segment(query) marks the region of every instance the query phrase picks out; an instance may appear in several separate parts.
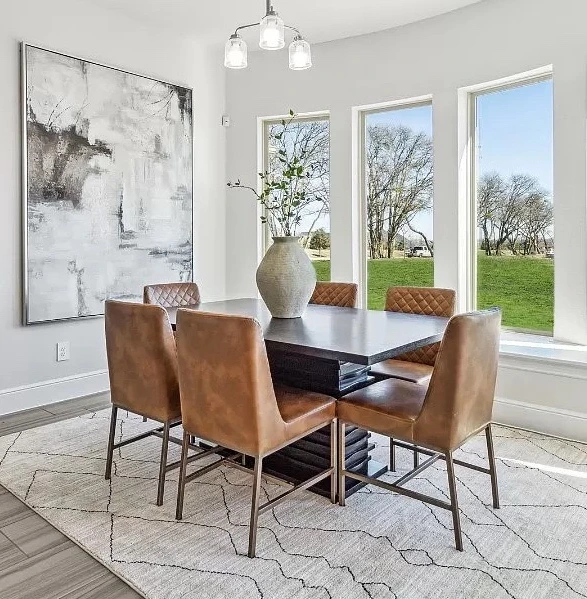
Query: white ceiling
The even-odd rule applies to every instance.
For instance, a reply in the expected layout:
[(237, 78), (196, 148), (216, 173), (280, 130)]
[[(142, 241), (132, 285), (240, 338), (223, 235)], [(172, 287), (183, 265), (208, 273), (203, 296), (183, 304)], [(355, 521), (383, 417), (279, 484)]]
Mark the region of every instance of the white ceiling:
[[(321, 42), (374, 32), (406, 24), (441, 14), (481, 1), (477, 0), (273, 0), (276, 11), (283, 17), (287, 24), (297, 27), (310, 42)], [(259, 21), (265, 12), (265, 0), (91, 0), (95, 3), (108, 6), (133, 17), (186, 33), (193, 34), (213, 42), (223, 43), (238, 25)]]

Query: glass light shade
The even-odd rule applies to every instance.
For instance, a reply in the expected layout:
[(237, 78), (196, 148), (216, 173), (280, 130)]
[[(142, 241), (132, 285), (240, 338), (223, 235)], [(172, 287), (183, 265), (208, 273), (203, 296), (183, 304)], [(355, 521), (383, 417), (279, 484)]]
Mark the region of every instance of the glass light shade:
[(230, 37), (225, 46), (225, 59), (224, 63), (225, 67), (233, 69), (239, 69), (246, 68), (248, 63), (247, 54), (247, 46), (245, 41), (236, 34)]
[(292, 42), (289, 47), (289, 67), (293, 70), (304, 70), (312, 67), (311, 49), (309, 43), (299, 36), (297, 36)]
[(260, 39), (259, 44), (262, 49), (271, 50), (277, 50), (282, 49), (285, 45), (285, 41), (284, 22), (276, 13), (269, 13), (264, 17), (260, 23)]

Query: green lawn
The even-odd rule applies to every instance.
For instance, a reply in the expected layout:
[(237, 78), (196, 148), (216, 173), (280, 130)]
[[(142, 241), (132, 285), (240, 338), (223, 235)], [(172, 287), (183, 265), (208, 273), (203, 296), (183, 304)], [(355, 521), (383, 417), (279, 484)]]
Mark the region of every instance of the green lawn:
[[(504, 326), (552, 333), (553, 328), (554, 265), (552, 260), (540, 258), (514, 257), (515, 256), (490, 257), (480, 254), (478, 265), (478, 308), (497, 306), (502, 308)], [(394, 258), (396, 259), (369, 260), (368, 265), (369, 286), (368, 305), (369, 309), (383, 309), (386, 291), (389, 286), (398, 285), (433, 286), (433, 260), (424, 258)], [(330, 261), (314, 261), (318, 280), (330, 280)]]

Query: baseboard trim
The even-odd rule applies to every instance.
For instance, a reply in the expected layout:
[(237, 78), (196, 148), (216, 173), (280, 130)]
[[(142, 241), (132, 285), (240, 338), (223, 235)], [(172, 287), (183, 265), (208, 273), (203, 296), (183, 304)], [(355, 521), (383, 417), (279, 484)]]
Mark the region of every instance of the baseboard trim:
[[(108, 370), (99, 370), (7, 389), (0, 390), (0, 415), (9, 414), (58, 402), (106, 392), (109, 391)], [(503, 398), (496, 398), (494, 406), (493, 419), (497, 423), (577, 441), (587, 442), (587, 413), (571, 411)]]
[(67, 400), (107, 392), (109, 388), (108, 370), (100, 370), (92, 372), (69, 376), (57, 379), (49, 380), (22, 386), (0, 390), (0, 415), (9, 414), (33, 408), (40, 407)]
[(493, 419), (497, 423), (575, 441), (587, 442), (587, 413), (576, 412), (502, 398), (496, 398), (493, 413)]

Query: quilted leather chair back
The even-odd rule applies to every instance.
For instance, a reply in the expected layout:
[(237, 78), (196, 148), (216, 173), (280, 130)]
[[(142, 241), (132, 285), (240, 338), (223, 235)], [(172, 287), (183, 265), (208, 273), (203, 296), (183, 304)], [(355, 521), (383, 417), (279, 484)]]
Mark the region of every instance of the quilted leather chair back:
[(190, 282), (173, 283), (150, 285), (144, 287), (143, 300), (145, 304), (154, 304), (166, 308), (181, 307), (198, 304), (200, 303), (200, 296), (199, 289), (196, 283)]
[(356, 308), (357, 300), (358, 286), (353, 283), (345, 283), (317, 282), (315, 290), (310, 300), (310, 304), (326, 305), (331, 306)]
[[(453, 317), (456, 306), (456, 294), (454, 290), (438, 288), (416, 287), (390, 287), (387, 292), (385, 309), (388, 311), (414, 314), (431, 315), (443, 317)], [(439, 342), (398, 356), (395, 359), (424, 364), (434, 366), (440, 345)]]

